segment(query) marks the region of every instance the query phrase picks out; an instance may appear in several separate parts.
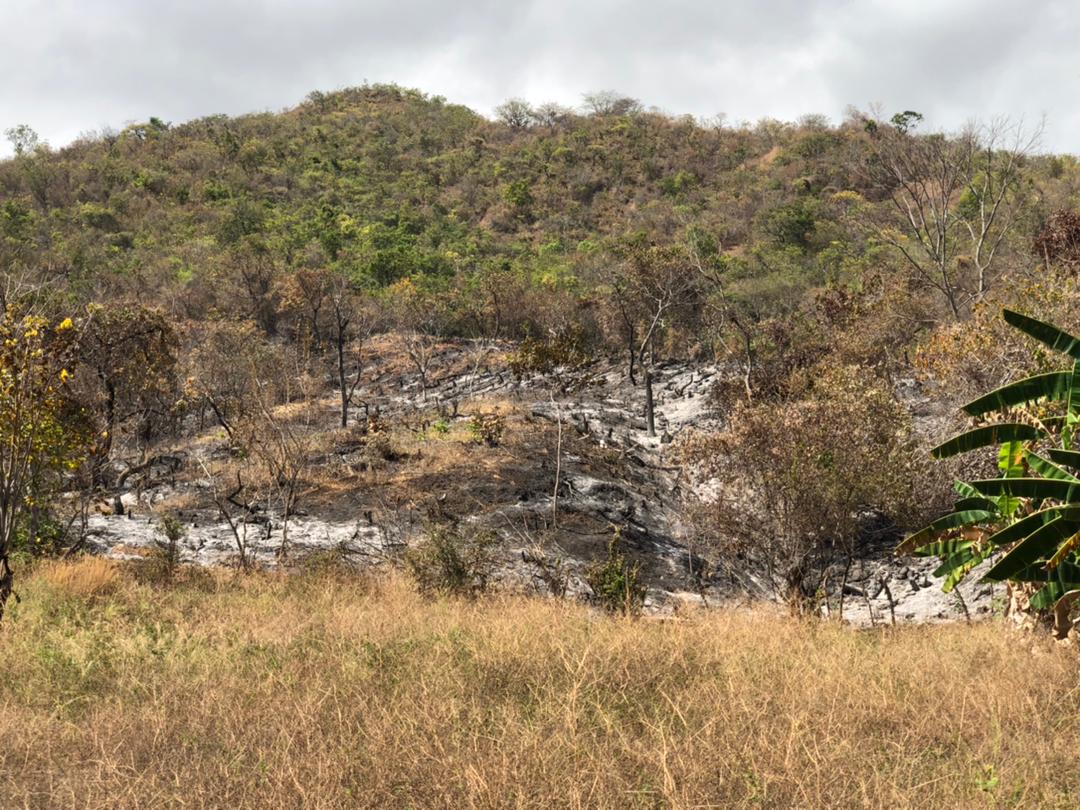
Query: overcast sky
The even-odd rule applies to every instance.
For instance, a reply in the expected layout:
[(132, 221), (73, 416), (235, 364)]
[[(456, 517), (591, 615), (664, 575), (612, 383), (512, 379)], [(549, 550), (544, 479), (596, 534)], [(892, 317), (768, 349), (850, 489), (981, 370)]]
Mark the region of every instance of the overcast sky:
[(577, 105), (585, 92), (612, 88), (672, 114), (725, 115), (733, 123), (767, 116), (790, 120), (814, 111), (839, 121), (846, 107), (880, 103), (886, 112), (914, 108), (939, 127), (955, 129), (971, 118), (1005, 114), (1034, 120), (1047, 115), (1044, 149), (1080, 153), (1080, 14), (1068, 0), (511, 0), (0, 0), (0, 129), (26, 122), (57, 147), (84, 132), (157, 116), (174, 123), (210, 114), (282, 109), (297, 103), (309, 92), (372, 82), (395, 82), (447, 97), (485, 114), (509, 96)]

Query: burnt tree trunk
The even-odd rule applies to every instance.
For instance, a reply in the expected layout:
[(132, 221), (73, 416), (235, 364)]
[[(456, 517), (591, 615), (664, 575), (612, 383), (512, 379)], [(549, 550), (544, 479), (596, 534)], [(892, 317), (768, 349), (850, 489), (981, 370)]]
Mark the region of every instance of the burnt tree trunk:
[(345, 343), (344, 334), (339, 330), (336, 342), (338, 379), (341, 399), (340, 424), (342, 428), (346, 428), (348, 423), (348, 410), (350, 395), (349, 389), (347, 385), (347, 378), (345, 364)]
[[(2, 620), (7, 602), (14, 594), (14, 579), (12, 570), (6, 552), (0, 555), (0, 620)], [(15, 600), (18, 601), (17, 595)]]
[(656, 436), (655, 425), (655, 410), (652, 381), (652, 374), (651, 367), (647, 366), (644, 372), (645, 400), (645, 413), (647, 429), (647, 434), (650, 438)]

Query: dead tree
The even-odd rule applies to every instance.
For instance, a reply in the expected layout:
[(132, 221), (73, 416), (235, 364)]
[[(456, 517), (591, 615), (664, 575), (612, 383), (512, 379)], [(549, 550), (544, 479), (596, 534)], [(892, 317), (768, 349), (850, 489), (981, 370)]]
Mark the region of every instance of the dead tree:
[(1029, 132), (1021, 125), (1002, 118), (980, 127), (972, 125), (954, 137), (940, 132), (920, 136), (913, 131), (923, 118), (920, 114), (909, 111), (894, 116), (888, 123), (869, 117), (864, 118), (868, 154), (859, 167), (866, 183), (891, 204), (894, 215), (886, 220), (872, 218), (866, 223), (877, 238), (892, 246), (922, 281), (942, 294), (954, 318), (984, 297), (992, 281), (992, 268), (1005, 240), (1030, 197), (1030, 187), (1023, 176), (1024, 161), (1040, 141), (1042, 126)]
[(621, 321), (631, 360), (630, 375), (633, 385), (633, 368), (635, 361), (642, 371), (645, 399), (645, 415), (647, 434), (655, 437), (655, 402), (653, 390), (653, 380), (656, 357), (656, 343), (675, 311), (686, 306), (697, 297), (699, 280), (690, 265), (685, 251), (681, 247), (648, 245), (636, 240), (618, 247), (615, 254), (618, 260), (609, 272), (609, 301)]

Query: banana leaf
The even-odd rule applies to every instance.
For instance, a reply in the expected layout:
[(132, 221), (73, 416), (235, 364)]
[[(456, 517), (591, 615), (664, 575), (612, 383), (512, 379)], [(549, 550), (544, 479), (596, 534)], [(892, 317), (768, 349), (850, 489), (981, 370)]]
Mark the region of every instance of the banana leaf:
[(988, 538), (987, 542), (992, 546), (999, 547), (1011, 544), (1023, 539), (1037, 529), (1055, 519), (1063, 518), (1080, 524), (1080, 506), (1055, 506), (1035, 512), (1012, 524), (1003, 528)]
[(971, 547), (975, 541), (959, 538), (938, 541), (919, 547), (913, 551), (913, 555), (922, 557), (933, 556), (945, 557)]
[[(1031, 582), (1056, 583), (1066, 591), (1080, 587), (1080, 565), (1071, 562), (1065, 563), (1052, 571), (1048, 571), (1042, 564), (1035, 564), (1024, 567), (1009, 578), (1016, 581)], [(990, 580), (989, 572), (984, 579)], [(995, 579), (990, 581), (1000, 581)]]
[(982, 510), (969, 510), (971, 511), (956, 512), (943, 516), (904, 540), (898, 548), (898, 552), (905, 553), (944, 532), (949, 530), (992, 521), (998, 517), (996, 511)]
[(974, 554), (974, 548), (968, 547), (947, 556), (943, 562), (932, 572), (932, 576), (936, 578), (943, 577), (973, 558)]
[(1017, 575), (1054, 552), (1060, 545), (1074, 534), (1080, 526), (1076, 522), (1056, 517), (1024, 538), (1006, 553), (985, 575), (985, 579), (992, 581), (1000, 581), (1017, 578)]
[[(949, 593), (976, 567), (989, 557), (994, 552), (992, 547), (988, 546), (983, 548), (973, 549), (971, 554), (962, 561), (958, 561), (950, 567), (948, 575), (942, 587), (943, 593)], [(937, 570), (942, 570), (943, 566)]]
[(979, 480), (971, 482), (978, 491), (987, 496), (1005, 495), (1015, 497), (1037, 499), (1052, 499), (1080, 504), (1080, 482), (1040, 478), (1023, 477), (1025, 478), (999, 478)]
[(931, 454), (934, 458), (941, 459), (983, 447), (1014, 441), (1027, 441), (1040, 438), (1043, 433), (1033, 426), (1020, 423), (1000, 423), (970, 430), (951, 438), (931, 450)]
[(1006, 322), (1052, 349), (1062, 352), (1076, 359), (1080, 359), (1080, 339), (1049, 324), (1011, 310), (1005, 309), (1003, 315)]
[(1026, 454), (1026, 459), (1030, 468), (1045, 478), (1075, 482), (1080, 484), (1080, 480), (1052, 462), (1033, 452), (1029, 451)]
[(1022, 442), (1016, 441), (1011, 441), (1002, 445), (999, 452), (998, 468), (1002, 473), (1002, 477), (1009, 478), (1023, 478), (1026, 471), (1024, 466), (1025, 452)]
[(1045, 610), (1053, 608), (1059, 600), (1069, 593), (1074, 592), (1080, 588), (1080, 583), (1068, 583), (1050, 582), (1037, 592), (1030, 600), (1030, 606), (1035, 609), (1040, 610)]
[(1080, 360), (1076, 360), (1074, 363), (1067, 402), (1067, 412), (1071, 414), (1077, 413), (1080, 408)]
[(976, 510), (983, 510), (995, 512), (999, 511), (998, 504), (993, 500), (981, 496), (973, 497), (963, 498), (954, 502), (954, 512), (958, 512)]
[(974, 489), (971, 485), (964, 481), (960, 480), (955, 480), (953, 487), (955, 492), (965, 498), (977, 497), (981, 497), (977, 490)]
[(1049, 449), (1046, 454), (1054, 461), (1058, 463), (1080, 471), (1080, 452), (1071, 450), (1053, 449)]
[(1071, 371), (1039, 374), (1010, 383), (962, 406), (962, 410), (973, 417), (996, 411), (1003, 411), (1015, 406), (1045, 398), (1056, 401), (1068, 401), (1072, 389), (1073, 375)]

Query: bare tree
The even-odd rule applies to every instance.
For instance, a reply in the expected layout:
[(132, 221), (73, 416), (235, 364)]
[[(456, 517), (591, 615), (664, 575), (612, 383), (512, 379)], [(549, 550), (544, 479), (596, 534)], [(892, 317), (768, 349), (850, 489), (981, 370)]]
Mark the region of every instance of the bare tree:
[(617, 314), (628, 349), (629, 361), (629, 377), (634, 385), (634, 362), (642, 368), (645, 393), (645, 413), (647, 432), (650, 437), (655, 436), (655, 405), (653, 393), (653, 369), (656, 358), (656, 342), (674, 311), (687, 305), (697, 297), (698, 277), (692, 270), (685, 252), (680, 247), (647, 245), (635, 240), (616, 249), (617, 261), (609, 272), (609, 303)]
[(870, 224), (879, 239), (893, 246), (922, 281), (941, 293), (954, 317), (985, 295), (992, 281), (992, 269), (1000, 249), (1030, 195), (1023, 175), (1024, 161), (1040, 141), (1042, 126), (1028, 132), (1022, 124), (1001, 117), (984, 126), (971, 125), (954, 137), (939, 132), (923, 135), (913, 132), (923, 118), (911, 110), (894, 116), (887, 122), (864, 116), (869, 155), (861, 164), (866, 181), (891, 203), (894, 217)]
[(514, 130), (526, 130), (534, 123), (534, 111), (527, 101), (519, 98), (511, 98), (496, 107), (494, 111), (499, 121)]
[(643, 107), (640, 101), (611, 90), (604, 90), (583, 95), (583, 102), (586, 109), (590, 114), (598, 116), (632, 116), (642, 113)]
[(254, 550), (249, 543), (248, 532), (248, 525), (258, 514), (257, 506), (246, 500), (242, 500), (246, 486), (243, 482), (241, 472), (237, 470), (235, 476), (235, 485), (226, 482), (224, 478), (208, 467), (201, 458), (199, 462), (210, 485), (211, 495), (219, 514), (226, 523), (234, 539), (241, 569), (246, 571), (250, 569)]
[[(742, 372), (741, 377), (747, 401), (753, 400), (753, 378), (755, 370), (754, 340), (756, 336), (753, 322), (749, 315), (741, 310), (727, 294), (727, 281), (722, 264), (715, 260), (722, 256), (722, 245), (705, 234), (692, 228), (688, 228), (685, 242), (688, 260), (706, 290), (713, 294), (703, 296), (703, 303), (706, 311), (711, 317), (711, 327), (717, 339), (729, 357), (738, 357)], [(732, 329), (739, 345), (735, 348), (728, 337)]]
[(443, 303), (437, 294), (422, 289), (408, 281), (394, 285), (394, 294), (389, 300), (389, 313), (397, 330), (399, 343), (419, 375), (422, 398), (426, 403), (429, 384), (429, 372), (431, 363), (435, 356), (438, 343), (437, 339), (443, 319)]
[(361, 380), (364, 342), (370, 337), (377, 323), (374, 307), (362, 299), (348, 278), (340, 272), (334, 272), (327, 286), (327, 307), (329, 311), (337, 377), (340, 396), (340, 424), (342, 428), (348, 426), (348, 413), (354, 394)]

